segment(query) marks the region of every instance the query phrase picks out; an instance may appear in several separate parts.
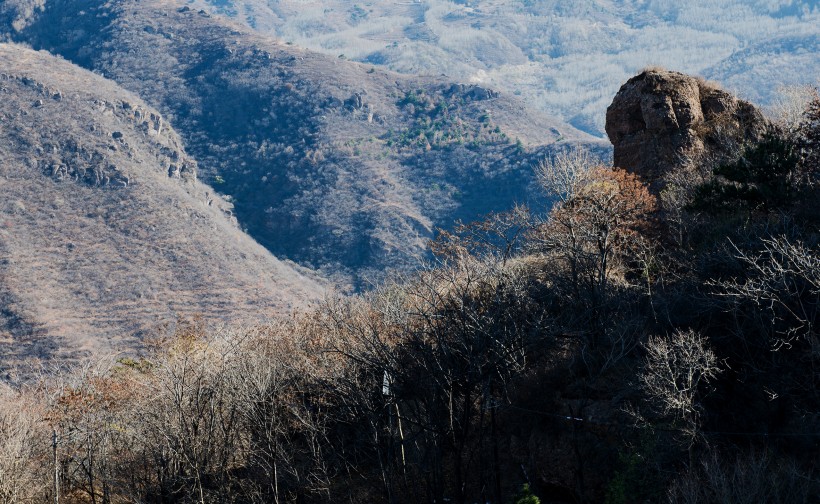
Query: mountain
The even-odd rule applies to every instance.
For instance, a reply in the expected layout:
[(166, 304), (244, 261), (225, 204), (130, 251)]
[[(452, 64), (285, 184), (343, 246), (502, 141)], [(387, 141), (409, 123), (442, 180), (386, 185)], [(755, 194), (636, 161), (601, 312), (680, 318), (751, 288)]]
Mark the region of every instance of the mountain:
[(743, 90), (743, 95), (754, 102), (769, 104), (776, 103), (778, 96), (778, 86), (786, 85), (819, 84), (820, 80), (817, 65), (820, 52), (820, 38), (816, 33), (808, 35), (793, 35), (779, 37), (754, 44), (736, 52), (726, 59), (704, 71), (709, 78), (725, 84), (729, 88)]
[(9, 37), (49, 51), (110, 78), (156, 107), (179, 132), (189, 153), (199, 162), (201, 177), (232, 201), (240, 226), (275, 255), (317, 269), (343, 286), (359, 289), (383, 277), (386, 271), (414, 267), (427, 255), (426, 244), (437, 228), (534, 199), (531, 165), (555, 147), (583, 143), (606, 152), (606, 144), (530, 109), (520, 100), (483, 86), (456, 83), (442, 78), (409, 77), (364, 64), (301, 49), (180, 3), (155, 1), (123, 2), (50, 0), (6, 28)]
[(323, 286), (314, 273), (277, 259), (238, 228), (230, 205), (197, 179), (197, 164), (163, 116), (139, 98), (110, 81), (53, 56), (14, 45), (0, 43), (0, 295), (0, 353), (3, 367), (13, 368), (32, 358), (54, 362), (74, 359), (94, 353), (133, 350), (139, 346), (143, 337), (183, 319), (202, 316), (205, 321), (259, 321), (304, 305), (322, 296)]
[[(12, 503), (70, 502), (261, 503), (509, 503), (540, 502), (797, 503), (820, 502), (817, 447), (820, 418), (818, 330), (820, 314), (820, 97), (815, 96), (799, 129), (772, 128), (756, 107), (699, 78), (652, 68), (628, 80), (614, 98), (605, 122), (619, 167), (599, 165), (577, 152), (553, 157), (541, 180), (561, 198), (545, 219), (492, 218), (460, 229), (436, 242), (447, 259), (362, 296), (340, 296), (294, 316), (247, 328), (186, 326), (133, 359), (92, 358), (74, 370), (21, 387), (0, 386), (0, 501)], [(41, 111), (65, 95), (49, 88), (28, 105)]]
[[(535, 0), (434, 0), (394, 2), (323, 0), (195, 0), (192, 5), (238, 20), (263, 33), (271, 33), (297, 45), (336, 56), (341, 55), (407, 73), (446, 74), (451, 77), (519, 94), (535, 107), (588, 132), (604, 137), (604, 111), (621, 84), (644, 67), (657, 65), (718, 80), (734, 92), (767, 105), (779, 84), (815, 83), (819, 68), (818, 59), (798, 55), (803, 71), (795, 72), (789, 59), (799, 52), (799, 45), (782, 51), (776, 40), (795, 37), (811, 40), (820, 38), (820, 8), (815, 0), (696, 0), (684, 3), (665, 0)], [(748, 50), (757, 54), (749, 66), (735, 63)]]

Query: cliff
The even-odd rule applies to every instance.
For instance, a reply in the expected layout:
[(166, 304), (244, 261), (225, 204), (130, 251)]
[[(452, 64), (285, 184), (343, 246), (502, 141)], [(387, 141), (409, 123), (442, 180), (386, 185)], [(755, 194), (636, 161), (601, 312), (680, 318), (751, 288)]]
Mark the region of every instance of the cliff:
[(739, 99), (709, 82), (677, 72), (653, 69), (642, 72), (623, 84), (606, 112), (606, 132), (614, 147), (614, 165), (635, 173), (652, 183), (656, 190), (663, 185), (662, 180), (666, 174), (680, 167), (710, 158), (718, 160), (733, 156), (745, 142), (760, 140), (767, 126), (768, 122), (754, 105)]

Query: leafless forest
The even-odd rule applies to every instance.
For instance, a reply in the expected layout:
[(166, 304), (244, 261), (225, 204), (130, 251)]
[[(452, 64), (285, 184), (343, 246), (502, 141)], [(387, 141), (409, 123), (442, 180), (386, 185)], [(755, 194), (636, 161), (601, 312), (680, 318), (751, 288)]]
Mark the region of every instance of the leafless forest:
[(658, 194), (634, 174), (604, 166), (589, 154), (572, 150), (546, 159), (537, 169), (539, 184), (558, 201), (543, 219), (524, 207), (455, 227), (431, 244), (438, 260), (428, 268), (393, 280), (364, 296), (329, 299), (318, 308), (264, 326), (221, 328), (190, 321), (173, 334), (152, 341), (142, 358), (94, 359), (84, 366), (48, 374), (19, 389), (4, 388), (0, 412), (2, 502), (47, 502), (57, 490), (64, 502), (492, 502), (778, 502), (813, 502), (818, 497), (818, 302), (820, 298), (817, 191), (820, 102), (816, 93), (797, 123), (772, 126), (760, 143), (742, 146), (735, 159), (715, 165), (704, 158)]
[[(412, 503), (808, 503), (820, 501), (820, 94), (811, 84), (772, 91), (774, 79), (754, 88), (774, 106), (764, 111), (702, 78), (654, 67), (631, 69), (641, 51), (655, 46), (659, 59), (680, 59), (733, 86), (793, 66), (781, 81), (816, 69), (816, 8), (808, 2), (703, 0), (681, 10), (673, 1), (565, 2), (428, 1), (317, 7), (310, 2), (125, 0), (5, 0), (0, 9), (0, 504)], [(674, 42), (690, 38), (709, 56), (708, 66)], [(458, 77), (397, 74), (437, 69), (444, 64)]]

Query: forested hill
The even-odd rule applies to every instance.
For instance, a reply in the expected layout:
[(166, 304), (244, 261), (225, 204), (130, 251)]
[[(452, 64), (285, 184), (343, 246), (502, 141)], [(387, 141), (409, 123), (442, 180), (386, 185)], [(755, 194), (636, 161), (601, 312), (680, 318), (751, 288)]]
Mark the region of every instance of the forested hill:
[(532, 165), (555, 146), (587, 143), (594, 148), (607, 147), (569, 126), (546, 118), (514, 98), (484, 87), (436, 79), (403, 76), (368, 65), (317, 54), (256, 34), (246, 28), (172, 2), (157, 1), (121, 2), (50, 0), (27, 16), (18, 13), (18, 29), (8, 28), (11, 37), (52, 52), (110, 78), (159, 109), (181, 135), (189, 152), (199, 163), (201, 179), (232, 200), (240, 226), (275, 255), (318, 269), (341, 284), (358, 288), (370, 285), (388, 270), (412, 268), (426, 256), (425, 247), (437, 228), (490, 211), (501, 211), (533, 199)]
[(174, 334), (152, 345), (140, 358), (93, 359), (79, 369), (42, 377), (37, 383), (15, 389), (0, 388), (0, 496), (11, 502), (51, 502), (56, 491), (76, 502), (352, 503), (603, 503), (666, 502), (677, 504), (728, 502), (809, 503), (820, 501), (820, 392), (820, 333), (820, 94), (812, 90), (793, 121), (772, 121), (753, 105), (702, 79), (652, 68), (624, 82), (607, 113), (607, 129), (620, 167), (607, 166), (583, 151), (565, 151), (543, 161), (536, 172), (540, 187), (557, 202), (544, 218), (521, 209), (489, 215), (441, 234), (432, 246), (438, 262), (360, 296), (330, 296), (314, 308), (260, 325), (213, 328), (201, 323), (182, 324)]
[[(694, 61), (680, 37), (714, 51), (707, 64), (728, 76), (779, 51), (788, 57), (765, 68), (789, 68), (782, 81), (816, 67), (817, 10), (812, 2), (698, 0), (683, 8), (676, 2), (458, 1), (384, 2), (383, 25), (368, 25), (374, 5), (316, 8), (311, 1), (4, 0), (0, 7), (0, 54), (0, 379), (0, 504), (59, 502), (70, 504), (457, 503), (580, 504), (760, 502), (780, 504), (820, 502), (820, 96), (811, 85), (786, 89), (780, 114), (770, 114), (715, 82), (655, 66), (622, 77), (605, 62), (631, 61), (635, 45)], [(209, 5), (254, 25), (252, 10), (266, 6), (280, 17), (269, 26), (287, 26), (297, 4), (308, 18), (298, 29), (335, 51), (334, 29), (351, 25), (363, 41), (397, 33), (406, 38), (351, 62), (348, 55), (316, 53), (199, 8)], [(536, 61), (557, 65), (533, 78), (554, 103), (594, 104), (571, 115), (574, 125), (607, 134), (608, 143), (537, 111), (486, 75), (516, 75)], [(468, 78), (409, 76), (384, 68), (410, 54), (463, 58), (454, 73), (479, 63), (487, 67)], [(609, 77), (618, 84), (602, 99)], [(770, 20), (749, 30), (748, 20)]]

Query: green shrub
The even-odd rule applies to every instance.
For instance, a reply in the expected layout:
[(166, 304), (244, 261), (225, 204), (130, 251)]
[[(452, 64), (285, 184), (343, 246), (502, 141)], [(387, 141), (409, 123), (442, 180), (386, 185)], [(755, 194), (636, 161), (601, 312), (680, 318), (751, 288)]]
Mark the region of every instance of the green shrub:
[(540, 504), (540, 500), (532, 491), (529, 484), (525, 483), (514, 497), (512, 503), (515, 504)]
[(795, 142), (777, 131), (771, 129), (759, 143), (748, 146), (736, 161), (719, 165), (713, 171), (714, 178), (698, 187), (691, 207), (711, 213), (724, 213), (736, 210), (759, 211), (769, 211), (783, 208), (791, 204), (797, 195), (798, 188), (796, 179), (799, 157)]

